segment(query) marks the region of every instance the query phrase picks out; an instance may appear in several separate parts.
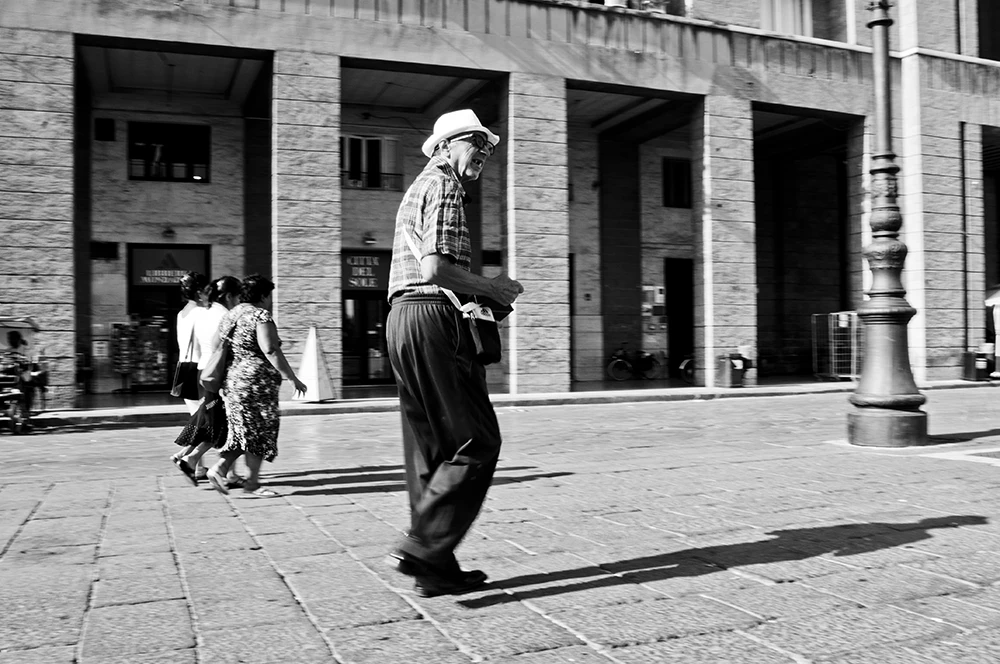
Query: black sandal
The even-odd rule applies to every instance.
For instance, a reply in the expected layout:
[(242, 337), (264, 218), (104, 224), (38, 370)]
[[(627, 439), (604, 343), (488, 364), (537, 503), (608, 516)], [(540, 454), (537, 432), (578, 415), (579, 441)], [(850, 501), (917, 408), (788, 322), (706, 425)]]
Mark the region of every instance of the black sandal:
[(198, 480), (196, 476), (195, 471), (188, 463), (181, 458), (175, 458), (174, 462), (178, 469), (187, 476), (190, 481), (196, 486), (198, 485)]

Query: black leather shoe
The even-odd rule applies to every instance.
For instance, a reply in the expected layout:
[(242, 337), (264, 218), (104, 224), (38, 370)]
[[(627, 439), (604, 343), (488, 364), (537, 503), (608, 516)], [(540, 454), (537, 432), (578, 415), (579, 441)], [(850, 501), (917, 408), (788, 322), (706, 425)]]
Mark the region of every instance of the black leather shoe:
[(389, 563), (400, 573), (408, 576), (419, 577), (429, 577), (442, 578), (448, 581), (456, 581), (460, 583), (470, 582), (476, 580), (481, 583), (486, 581), (488, 575), (480, 570), (462, 571), (455, 560), (447, 569), (430, 563), (401, 550), (396, 550), (390, 554)]
[(397, 550), (391, 553), (389, 557), (389, 564), (397, 571), (402, 574), (409, 576), (416, 576), (420, 574), (425, 573), (426, 565), (423, 561), (405, 552)]
[(487, 575), (478, 569), (469, 571), (460, 571), (456, 574), (452, 574), (445, 576), (435, 574), (431, 575), (417, 575), (415, 583), (415, 591), (419, 596), (427, 598), (443, 595), (450, 595), (466, 593), (481, 587), (486, 583)]

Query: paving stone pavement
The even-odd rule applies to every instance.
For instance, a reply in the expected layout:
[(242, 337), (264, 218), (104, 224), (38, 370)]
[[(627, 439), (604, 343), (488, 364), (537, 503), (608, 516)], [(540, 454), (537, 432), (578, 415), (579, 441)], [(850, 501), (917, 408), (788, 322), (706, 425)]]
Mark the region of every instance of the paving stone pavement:
[(846, 394), (831, 394), (656, 403), (500, 408), (505, 444), (497, 478), (480, 519), (458, 552), (464, 566), (489, 572), (492, 584), (473, 594), (423, 599), (384, 560), (408, 521), (397, 413), (289, 417), (282, 422), (279, 458), (263, 474), (280, 498), (223, 497), (204, 484), (195, 488), (167, 461), (177, 429), (160, 427), (0, 436), (0, 663), (299, 663), (460, 664), (483, 661), (509, 664), (772, 663), (911, 664), (1000, 662), (1000, 451), (1000, 429), (997, 392), (979, 388), (932, 391), (927, 408), (935, 446), (906, 449), (860, 448), (846, 444)]

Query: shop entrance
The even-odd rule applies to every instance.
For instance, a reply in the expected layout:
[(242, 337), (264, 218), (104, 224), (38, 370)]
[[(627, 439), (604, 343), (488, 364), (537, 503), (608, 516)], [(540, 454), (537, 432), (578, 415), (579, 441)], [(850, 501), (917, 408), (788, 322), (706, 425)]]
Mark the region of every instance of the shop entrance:
[(342, 254), (343, 300), (343, 384), (347, 386), (391, 384), (394, 380), (387, 353), (386, 328), (389, 306), (387, 299), (389, 270), (392, 253), (383, 251), (343, 250)]
[[(156, 286), (130, 289), (129, 305), (130, 321), (128, 328), (112, 329), (112, 339), (118, 341), (119, 368), (128, 368), (127, 384), (122, 387), (130, 387), (133, 391), (144, 390), (168, 390), (173, 368), (176, 364), (179, 353), (176, 347), (176, 315), (183, 305), (179, 285), (169, 286)], [(125, 334), (131, 338), (130, 361), (124, 361), (122, 345)]]
[(129, 273), (128, 306), (129, 322), (112, 324), (111, 337), (115, 369), (122, 377), (122, 388), (130, 391), (151, 390), (169, 390), (179, 353), (176, 340), (176, 316), (184, 304), (178, 281), (187, 271), (194, 271), (209, 275), (209, 245), (172, 245), (128, 244)]
[(389, 384), (394, 381), (387, 354), (386, 324), (389, 308), (385, 293), (357, 292), (345, 292), (343, 318), (343, 380), (345, 385)]

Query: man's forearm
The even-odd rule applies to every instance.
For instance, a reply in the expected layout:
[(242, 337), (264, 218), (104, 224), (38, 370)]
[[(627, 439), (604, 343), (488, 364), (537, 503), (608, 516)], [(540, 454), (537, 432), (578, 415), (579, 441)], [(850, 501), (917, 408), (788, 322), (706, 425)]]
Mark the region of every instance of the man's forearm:
[[(493, 297), (490, 279), (462, 269), (445, 260), (436, 260), (430, 274), (424, 274), (429, 282), (440, 287), (469, 295), (478, 295)], [(423, 260), (435, 260), (429, 256)]]

